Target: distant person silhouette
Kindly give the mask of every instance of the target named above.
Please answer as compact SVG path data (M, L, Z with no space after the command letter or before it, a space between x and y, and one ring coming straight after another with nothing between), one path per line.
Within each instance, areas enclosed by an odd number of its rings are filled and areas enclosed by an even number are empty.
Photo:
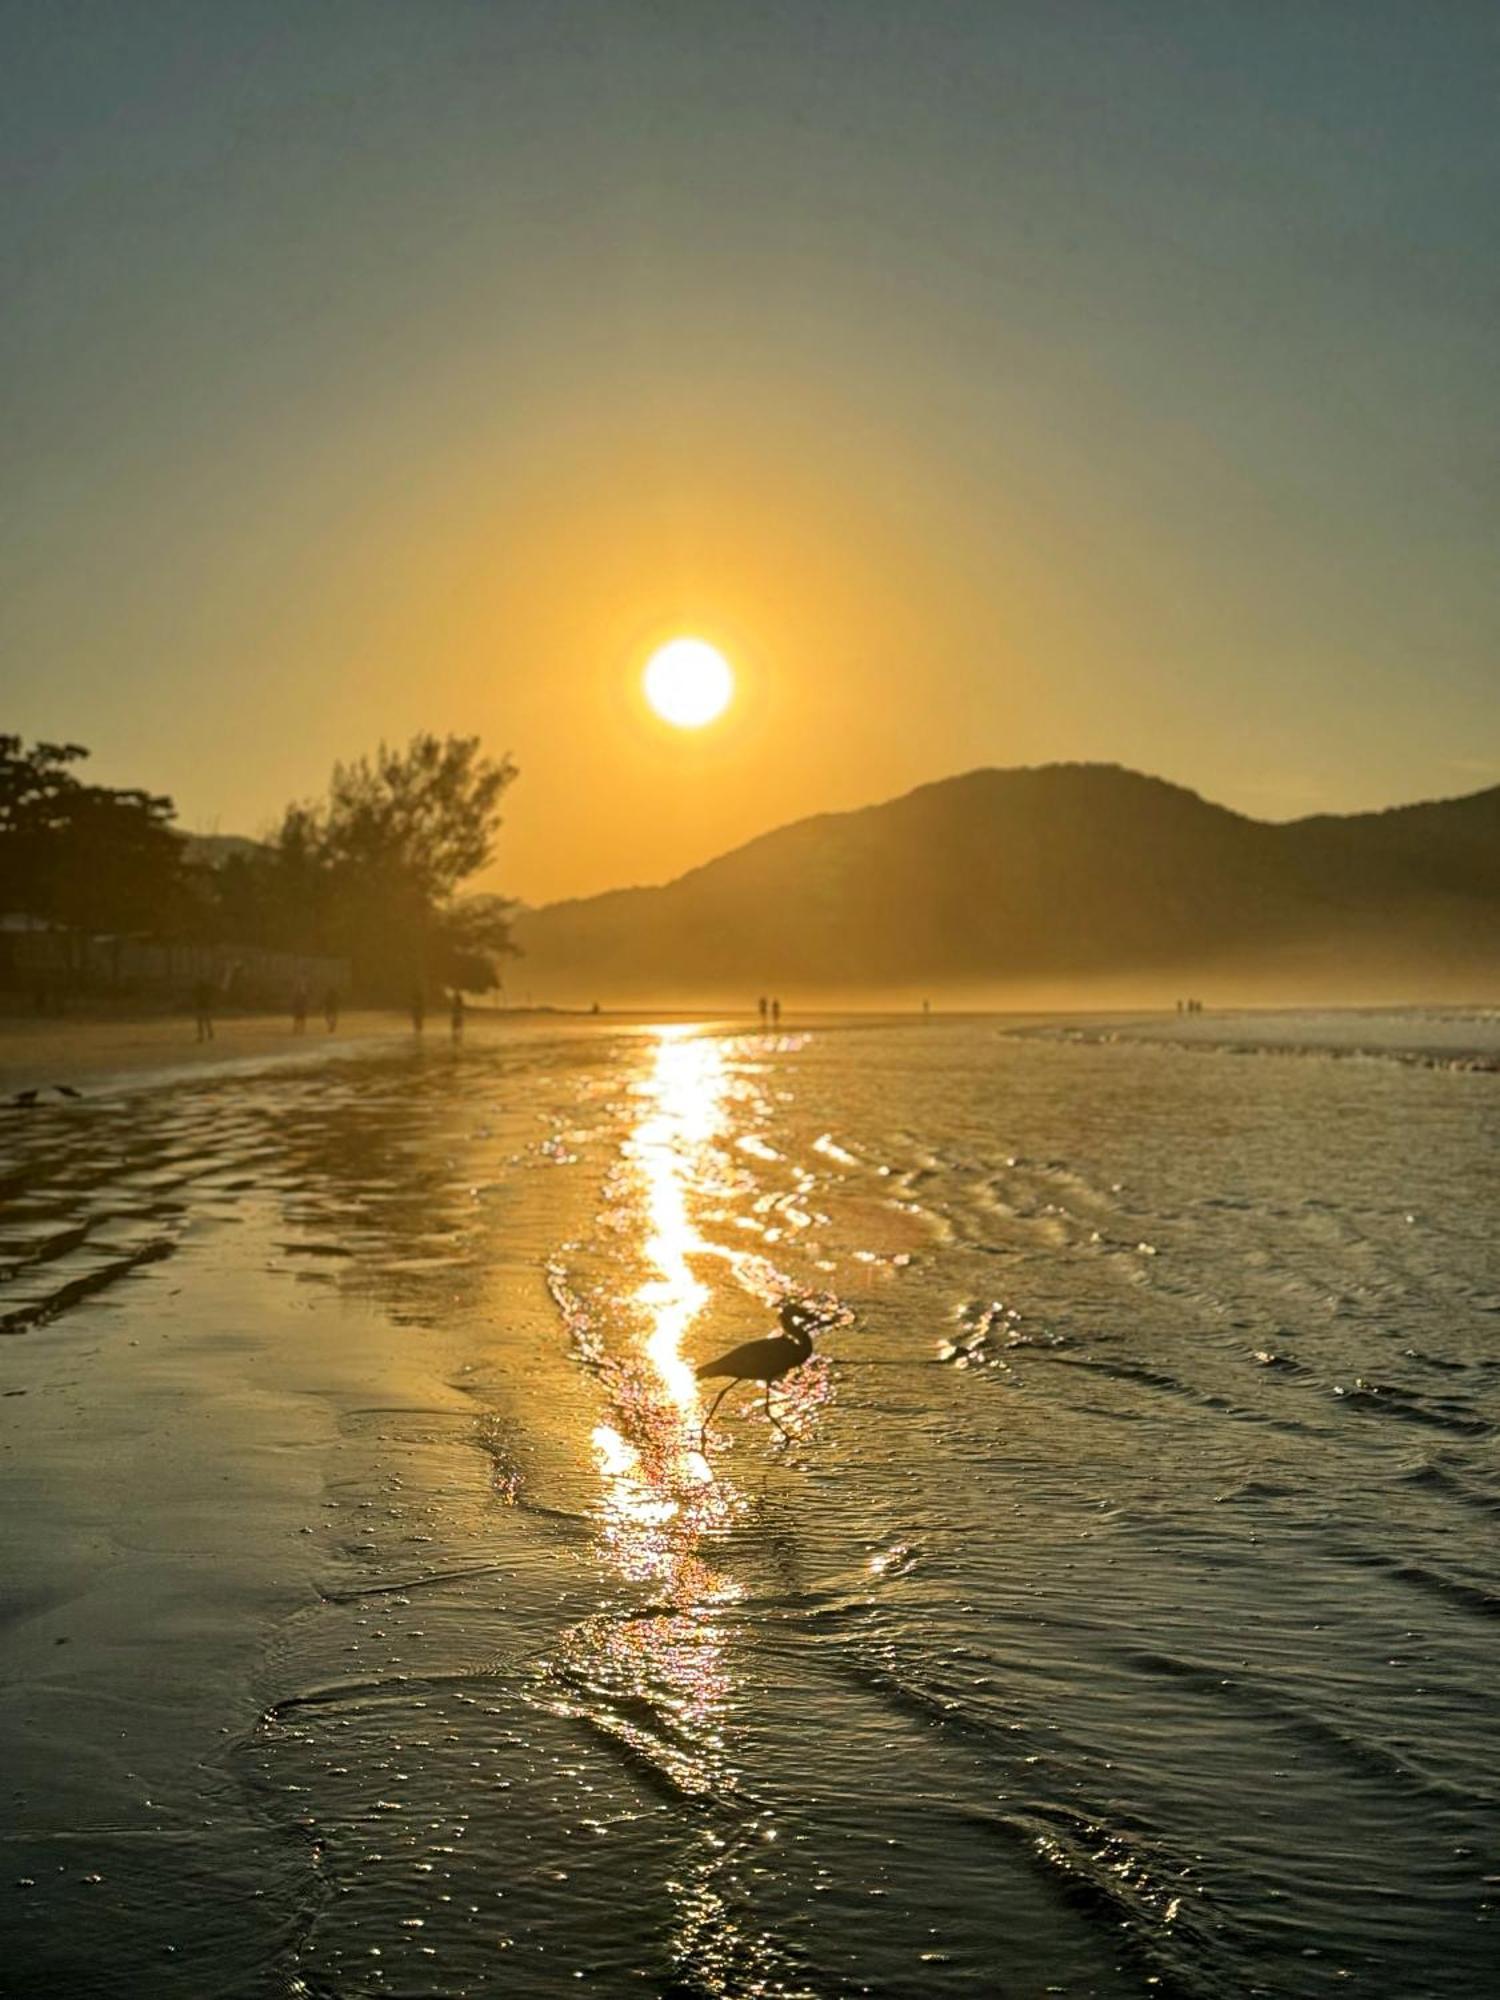
M758 1010L761 1027L764 1029L767 1023L769 1004L767 997L763 995L758 998Z
M421 1035L425 1024L425 995L422 987L418 985L413 988L410 1004L410 1011L413 1029L416 1034Z
M461 990L453 988L450 1004L450 1028L452 1037L455 1041L461 1039L464 1030L465 1014L465 1001Z
M193 994L197 1042L215 1040L213 1013L215 995L212 983L208 978L199 978L194 985Z
M306 1030L309 1001L309 994L306 978L298 980L293 990L292 1005L292 1024L294 1034L304 1034Z
M781 1016L781 1004L779 998L772 998L771 1003L771 1019L773 1027L779 1027Z
M328 1031L331 1035L337 1030L340 1012L340 997L336 988L330 985L325 992L323 1002L323 1010Z

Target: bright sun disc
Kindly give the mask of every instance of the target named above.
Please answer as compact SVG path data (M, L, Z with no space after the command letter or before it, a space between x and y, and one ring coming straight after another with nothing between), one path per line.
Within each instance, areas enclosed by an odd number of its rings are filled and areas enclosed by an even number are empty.
M698 728L715 719L726 707L733 692L733 674L727 662L715 648L700 639L682 637L658 649L646 666L643 685L647 701L658 717L679 728Z

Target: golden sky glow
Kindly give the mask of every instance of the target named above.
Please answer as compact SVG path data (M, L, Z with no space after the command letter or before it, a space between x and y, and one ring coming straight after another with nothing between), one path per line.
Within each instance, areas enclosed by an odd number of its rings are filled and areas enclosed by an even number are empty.
M0 81L22 170L0 236L7 295L0 354L10 407L0 584L7 729L92 746L97 780L172 793L189 829L256 834L326 784L332 764L421 730L474 733L520 766L490 887L537 902L672 876L789 819L865 804L974 766L1115 760L1271 819L1473 790L1500 778L1491 479L1482 456L1496 378L1475 282L1494 228L1494 121L1479 13L1438 33L1397 9L1355 32L1340 10L1137 8L1108 36L1068 9L837 9L601 7L585 35L541 8L389 8L361 18L269 0L254 21L220 8L186 37L176 10L98 10L85 37L67 9L33 9L0 47ZM641 698L641 662L690 633L732 662L735 696L711 727L666 728Z

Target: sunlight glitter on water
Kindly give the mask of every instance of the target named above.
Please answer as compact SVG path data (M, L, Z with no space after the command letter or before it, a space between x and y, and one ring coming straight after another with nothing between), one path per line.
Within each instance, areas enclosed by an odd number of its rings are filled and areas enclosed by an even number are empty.
M689 1182L702 1177L701 1158L723 1129L726 1074L720 1043L671 1028L662 1033L648 1087L652 1107L638 1124L626 1149L644 1181L647 1232L642 1249L655 1274L640 1286L634 1297L655 1322L646 1344L647 1357L686 1423L695 1420L699 1405L695 1372L682 1356L682 1340L709 1298L709 1290L692 1270L691 1255L709 1250L688 1213Z
M679 1031L466 1051L459 1067L426 1056L95 1102L12 1121L8 1370L7 1570L40 1608L4 1628L14 1690L1 1738L12 1801L6 1978L17 1991L171 2000L280 1987L353 1999L494 1991L541 1999L573 1986L721 1999L1055 1991L1113 2000L1274 1992L1280 2000L1467 2000L1493 1986L1495 1467L1494 1074L1396 1057L1333 1061L1290 1021L1291 1054L1019 1037L977 1024L854 1026L797 1044ZM701 1468L690 1363L759 1332L782 1298L805 1299L823 1322L814 1359L774 1391L783 1438L748 1384L725 1403ZM120 1707L122 1659L152 1662L153 1700ZM165 1835L139 1816L146 1791L172 1818Z
M611 1612L584 1621L569 1633L561 1657L568 1689L559 1711L584 1715L650 1765L684 1798L720 1802L736 1794L739 1775L727 1753L726 1728L735 1692L730 1633L717 1614L745 1597L744 1587L704 1558L702 1537L723 1532L744 1504L732 1485L717 1478L696 1444L697 1379L681 1345L711 1296L690 1260L713 1249L694 1224L690 1204L717 1179L712 1143L725 1132L726 1072L720 1045L669 1030L662 1035L642 1090L647 1106L622 1148L642 1198L640 1211L621 1210L640 1230L639 1253L650 1274L627 1296L648 1318L642 1347L649 1370L625 1372L628 1392L617 1401L618 1423L598 1423L590 1437L603 1488L600 1545L627 1584L650 1587L659 1608L648 1618ZM711 1881L721 1861L716 1836L665 1888L677 1909L673 1954L682 1964L702 1959L709 1934L719 1949L737 1928L715 1899ZM753 1953L753 1942L738 1941L739 1955Z
M726 1132L727 1073L721 1043L678 1028L662 1030L647 1077L639 1085L647 1105L621 1149L642 1195L639 1254L649 1273L628 1298L647 1315L643 1351L650 1372L636 1380L618 1412L623 1424L600 1422L590 1439L604 1489L605 1541L623 1574L635 1582L651 1579L665 1586L675 1602L721 1597L726 1592L691 1552L699 1533L726 1525L737 1507L733 1490L717 1481L695 1438L700 1411L696 1373L683 1354L683 1342L711 1296L693 1268L692 1258L717 1250L700 1233L691 1215L690 1196L712 1184L717 1174L713 1143Z

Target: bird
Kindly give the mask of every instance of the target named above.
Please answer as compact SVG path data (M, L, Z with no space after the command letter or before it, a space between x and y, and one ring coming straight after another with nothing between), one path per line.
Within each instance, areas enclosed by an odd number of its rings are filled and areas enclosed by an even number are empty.
M706 1437L707 1428L724 1397L742 1381L763 1383L767 1416L784 1437L792 1442L792 1436L776 1415L771 1402L771 1386L808 1360L812 1352L813 1330L823 1323L818 1315L797 1299L785 1299L777 1311L783 1331L758 1340L746 1342L697 1367L696 1375L699 1382L725 1376L730 1378L717 1393L700 1426L700 1450Z
M15 1093L11 1099L12 1106L22 1108L32 1108L39 1102L39 1088L30 1088Z
M59 1095L66 1099L77 1099L82 1095L77 1089L66 1083L58 1082L53 1087Z

